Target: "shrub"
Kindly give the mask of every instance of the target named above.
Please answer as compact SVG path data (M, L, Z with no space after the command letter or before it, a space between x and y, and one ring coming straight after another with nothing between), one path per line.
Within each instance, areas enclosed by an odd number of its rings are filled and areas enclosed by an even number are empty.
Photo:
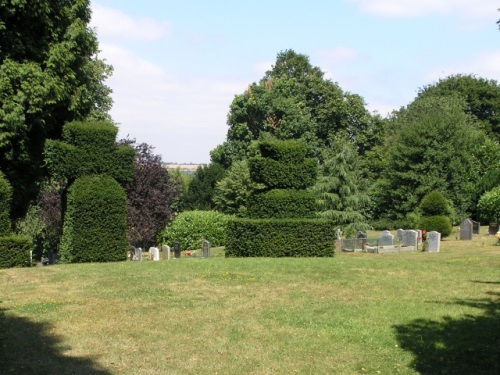
M66 215L61 246L61 262L102 262L126 260L127 244L126 195L124 189L110 176L90 176L78 178L69 189Z
M303 190L290 190L278 189L259 194L254 194L249 198L247 210L247 216L253 218L311 218L315 217L316 209L316 198L314 194Z
M258 144L262 157L271 159L287 163L302 163L306 155L307 148L306 144L300 141L296 140L263 140Z
M179 214L166 228L160 236L160 241L172 246L175 241L180 241L182 250L189 249L199 249L203 240L209 240L212 246L224 246L226 243L226 233L228 222L231 216L215 211L185 211Z
M449 218L445 216L441 216L437 215L438 216L426 216L421 218L419 223L419 227L423 230L430 231L436 231L440 233L442 238L446 237L450 235L452 231L452 226L451 222Z
M332 223L324 219L287 219L283 220L269 219L234 219L229 222L228 229L228 238L225 251L227 257L329 257L334 256L335 233L332 229Z
M446 216L452 219L455 215L452 205L441 192L437 191L432 192L427 194L422 200L419 207L421 212L421 216Z
M12 197L12 189L8 181L0 171L0 236L5 236L11 232L10 208Z
M483 194L479 200L478 205L481 220L487 222L498 222L500 219L500 186L499 186Z
M8 236L0 237L0 268L21 267L31 266L30 252L32 245L30 238L26 236L16 235L10 235Z

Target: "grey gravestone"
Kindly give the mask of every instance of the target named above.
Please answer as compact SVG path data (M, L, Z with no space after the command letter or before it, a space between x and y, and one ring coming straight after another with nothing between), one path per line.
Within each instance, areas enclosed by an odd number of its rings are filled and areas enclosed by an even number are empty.
M358 239L365 239L366 241L367 237L367 234L361 231L358 231L356 237Z
M181 257L181 245L179 241L175 241L177 242L174 242L174 257L177 259Z
M418 229L417 231L416 229L417 235L417 242L418 246L422 245L423 239L423 237L422 230Z
M391 246L393 245L394 235L391 234L390 231L386 230L384 231L383 231L379 238L378 245L381 246Z
M167 259L170 259L171 255L171 250L169 246L167 245L162 245L162 249L161 249L163 254L163 258L164 257L166 253Z
M141 249L140 247L136 249L136 258L138 261L142 261L142 247Z
M429 252L439 252L440 250L440 246L441 236L440 232L432 231L427 233L427 237L428 249Z
M473 224L473 228L472 233L475 234L480 234L480 223L476 221L471 220L472 224Z
M135 259L136 253L136 248L134 246L130 246L129 251L128 257L130 260L131 261L135 260L134 257Z
M152 259L154 261L158 261L160 260L160 256L159 249L156 247L150 247L149 251L150 259Z
M418 235L417 231L411 230L405 230L403 233L402 241L402 245L405 246L411 246L417 248L418 242Z
M205 259L206 258L210 257L210 242L208 240L204 240L202 243L202 255Z
M398 229L397 232L397 238L399 242L402 242L402 239L404 230L402 229Z
M497 223L490 223L488 229L488 234L491 235L496 235L499 230L499 224Z
M460 240L472 240L473 226L473 222L469 219L465 219L460 225Z

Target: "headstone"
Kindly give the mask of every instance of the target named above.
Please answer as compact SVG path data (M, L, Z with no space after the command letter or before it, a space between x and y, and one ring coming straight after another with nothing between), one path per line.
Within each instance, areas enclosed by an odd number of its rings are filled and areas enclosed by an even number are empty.
M153 261L159 261L160 259L159 249L156 247L150 247L149 251L150 257Z
M130 261L134 261L136 256L136 248L134 246L130 246L129 251L128 257Z
M356 237L357 239L361 239L366 240L367 238L367 234L361 231L358 231Z
M177 242L174 242L174 257L177 259L181 257L181 245L179 241L175 241Z
M418 229L417 231L416 229L417 235L417 245L420 246L422 245L423 241L423 235L422 230Z
M417 248L418 244L418 232L414 230L405 230L403 233L402 242L402 246L415 247L415 249Z
M166 253L167 259L170 259L171 255L171 251L170 246L166 245L162 245L162 253L164 258Z
M493 222L494 223L490 223L488 229L488 234L491 235L496 235L499 230L499 223Z
M460 225L460 240L472 240L473 226L472 221L469 219L464 219Z
M471 220L473 226L472 233L475 234L480 234L480 223L476 221Z
M142 247L141 249L140 247L136 249L136 257L137 261L142 261Z
M427 237L428 249L429 252L438 252L440 251L441 233L434 231L432 231L427 233Z
M399 242L402 242L402 238L404 230L402 229L398 229L397 232L397 238Z
M208 240L204 240L202 243L202 255L205 259L206 258L210 257L210 242Z
M386 230L384 231L383 231L379 238L378 246L391 246L393 245L394 235L391 234L390 231Z

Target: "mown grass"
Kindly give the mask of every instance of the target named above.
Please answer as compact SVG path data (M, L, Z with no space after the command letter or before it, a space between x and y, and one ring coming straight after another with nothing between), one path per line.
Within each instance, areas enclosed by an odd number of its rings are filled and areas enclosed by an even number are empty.
M500 374L500 327L499 306L500 284L500 250L493 237L476 236L473 241L456 241L453 237L443 242L441 253L361 254L340 254L330 259L229 259L214 257L210 259L190 258L158 262L64 265L0 271L0 374L56 374L92 373L101 374L459 374Z

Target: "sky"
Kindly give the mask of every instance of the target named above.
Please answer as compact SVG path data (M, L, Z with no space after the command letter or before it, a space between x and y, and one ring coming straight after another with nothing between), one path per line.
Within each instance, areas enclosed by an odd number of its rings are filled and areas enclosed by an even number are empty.
M241 2L233 0L172 0L92 0L92 26L97 32L101 57L114 67L113 75L105 82L113 91L114 106L110 114L119 127L119 138L132 138L152 145L166 163L210 163L210 150L225 141L228 128L226 120L232 100L254 82L258 82L273 65L279 52L289 49L308 56L312 65L321 68L327 78L338 83L342 90L363 96L369 110L385 116L393 110L409 104L415 97L419 89L454 74L471 74L500 82L500 31L496 22L500 17L500 2L493 0L259 0Z

